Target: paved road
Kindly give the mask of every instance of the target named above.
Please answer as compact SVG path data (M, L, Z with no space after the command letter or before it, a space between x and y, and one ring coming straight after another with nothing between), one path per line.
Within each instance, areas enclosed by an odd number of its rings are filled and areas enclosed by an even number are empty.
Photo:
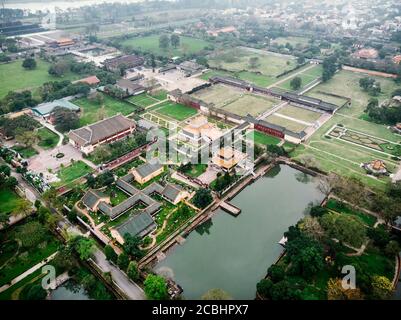
M142 289L136 284L128 279L126 275L123 272L108 261L107 261L106 257L102 251L97 248L93 255L94 257L93 259L103 272L110 272L113 280L119 286L122 291L126 293L130 300L146 300L145 295Z

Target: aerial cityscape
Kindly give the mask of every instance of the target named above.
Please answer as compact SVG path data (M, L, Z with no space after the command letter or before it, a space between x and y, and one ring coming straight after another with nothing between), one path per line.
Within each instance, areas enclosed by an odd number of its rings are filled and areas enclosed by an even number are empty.
M246 300L261 304L281 300L401 300L401 2L396 0L163 0L159 1L123 0L0 0L0 302L12 300L197 300ZM175 313L160 306L153 314ZM246 313L244 304L235 310Z

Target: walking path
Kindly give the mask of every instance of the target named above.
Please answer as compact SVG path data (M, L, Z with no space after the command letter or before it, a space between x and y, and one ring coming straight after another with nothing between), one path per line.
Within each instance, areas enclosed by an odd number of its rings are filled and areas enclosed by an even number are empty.
M291 73L286 77L266 87L268 89L269 89L276 86L281 84L281 83L285 82L290 79L309 70L317 66L315 64L311 64L311 65L303 69L304 68L300 68L302 69L294 73Z
M124 273L118 268L109 262L104 254L100 249L96 249L93 255L93 259L91 259L96 265L103 273L110 272L112 279L118 288L125 293L130 300L145 300L146 298L144 293L142 289L135 283L129 279L125 273Z
M296 122L306 126L312 126L313 124L309 122L308 122L298 119L288 116L281 114L277 112L276 111L275 115L282 118Z
M39 269L45 265L50 261L56 256L58 252L56 252L54 253L42 261L29 269L20 275L15 278L8 284L4 285L1 287L0 288L0 293L3 292L17 283L22 280L26 277Z
M51 131L59 136L59 140L56 146L57 147L61 146L64 138L64 135L57 131L54 126L50 124L44 120L43 119L39 119L39 121L43 126L47 128Z

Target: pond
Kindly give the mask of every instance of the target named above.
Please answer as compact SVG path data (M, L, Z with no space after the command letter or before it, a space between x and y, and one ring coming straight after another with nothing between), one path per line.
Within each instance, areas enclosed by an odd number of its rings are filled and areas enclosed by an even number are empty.
M312 177L285 165L280 165L269 171L266 175L247 187L234 198L230 202L242 209L241 215L234 217L223 211L218 210L212 219L200 226L188 236L183 245L174 247L164 260L155 266L155 271L173 279L184 289L183 296L188 299L198 299L211 288L219 288L224 290L235 299L254 299L256 291L256 284L265 276L267 268L276 261L283 249L278 243L289 226L293 225L304 216L304 212L310 202L320 202L324 197L317 189L318 179Z
M55 290L51 292L50 297L51 300L90 300L84 288L72 280L69 280L63 284L55 289Z

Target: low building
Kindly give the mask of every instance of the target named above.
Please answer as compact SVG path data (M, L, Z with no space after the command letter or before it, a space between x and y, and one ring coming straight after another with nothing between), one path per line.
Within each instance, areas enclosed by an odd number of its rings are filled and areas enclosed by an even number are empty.
M135 55L126 55L124 56L117 57L109 59L108 59L103 62L103 64L105 68L111 71L117 71L121 66L125 66L127 68L132 68L136 67L141 66L144 64L144 60L142 57Z
M143 184L147 182L153 178L159 175L164 171L164 167L160 163L156 162L158 163L147 163L140 166L132 170L132 173L135 179L138 183Z
M72 111L79 112L80 108L66 99L58 99L60 100L55 100L51 102L42 103L35 107L31 108L32 112L35 116L39 117L51 123L55 122L54 121L53 115L54 111L55 108L60 107L65 108Z
M93 152L96 147L102 144L113 142L121 139L131 134L135 131L136 125L134 121L127 118L120 114L119 114L112 117L78 129L70 131L68 135L70 143L75 147L81 150L85 155Z
M372 160L372 161L368 163L364 163L363 166L367 172L376 175L386 175L388 172L385 164L384 161L375 159L377 160Z
M118 81L117 80L116 87L124 91L127 95L137 95L145 92L146 90L144 87L130 80L124 79L122 79Z
M241 152L230 147L223 147L225 148L221 148L215 156L213 156L212 160L213 164L214 164L221 168L225 171L230 171L239 163L246 158L246 155Z
M75 45L75 40L68 38L63 38L50 42L50 47L58 48L71 46Z
M397 55L393 57L392 60L395 64L400 64L401 62L401 55Z
M401 123L398 123L392 127L392 130L397 133L401 135Z
M354 56L360 59L367 59L365 60L372 59L376 59L378 56L378 52L376 49L372 48L364 48L354 53Z
M220 33L236 33L238 32L236 28L233 26L227 26L229 27L219 28L221 29L211 30L207 31L207 32L209 35L217 37Z
M82 203L86 208L88 210L92 212L96 212L100 202L103 202L110 203L110 197L97 190L88 190L83 197L81 201Z
M98 86L101 81L96 77L98 76L91 76L72 82L75 83L85 83L91 86Z
M164 188L161 194L163 198L164 198L171 203L175 205L177 204L189 196L188 192L183 189L179 186L174 184L168 183Z
M179 134L179 139L192 144L198 146L202 144L202 142L210 143L220 138L224 133L215 125L208 122L207 117L200 115L200 116L193 118L189 120L186 126L182 128Z
M157 224L154 221L150 214L142 212L138 214L131 217L126 221L120 225L110 230L111 234L120 244L124 244L124 237L126 233L132 236L136 236L142 238L157 228Z
M202 70L205 68L194 61L185 61L178 65L178 69L182 71L188 76L202 72Z

